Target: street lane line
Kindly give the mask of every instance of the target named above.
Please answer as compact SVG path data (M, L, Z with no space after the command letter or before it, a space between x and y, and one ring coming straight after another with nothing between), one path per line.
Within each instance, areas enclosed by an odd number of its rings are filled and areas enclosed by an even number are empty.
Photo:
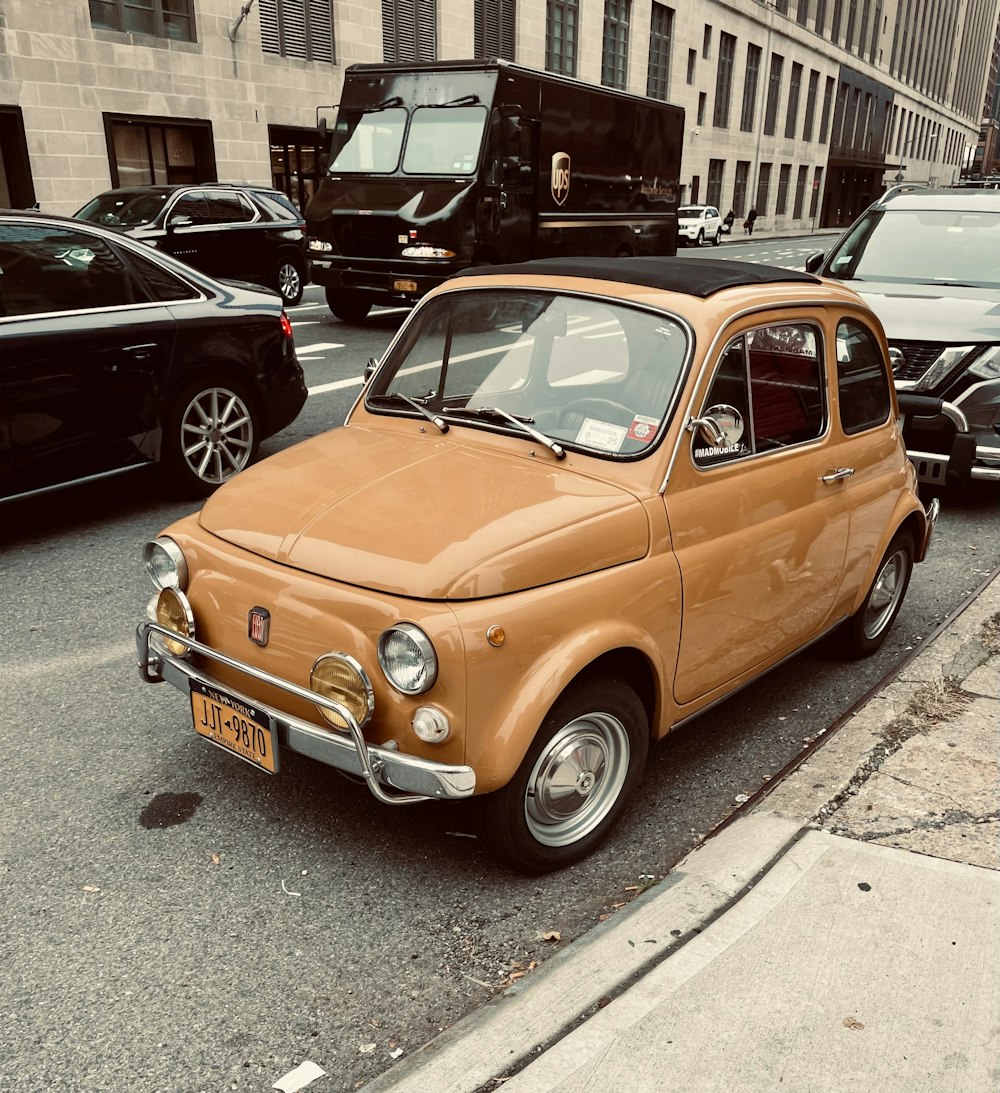
M336 381L314 387L307 388L307 392L310 397L314 395L347 388L354 386L361 387L364 381L361 377L354 378Z
M343 348L345 343L321 343L312 344L308 346L304 346L301 351L301 355L306 355L325 352L332 349Z

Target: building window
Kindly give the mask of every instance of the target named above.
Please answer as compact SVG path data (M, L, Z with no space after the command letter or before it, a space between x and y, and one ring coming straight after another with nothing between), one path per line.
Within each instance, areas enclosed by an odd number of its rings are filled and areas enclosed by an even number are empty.
M786 115L785 138L794 138L796 133L796 127L803 65L793 62L791 72Z
M569 76L575 76L576 72L578 13L578 0L548 0L546 18L546 70Z
M819 143L826 143L829 129L831 111L833 100L835 82L833 77L827 77L822 110L819 138Z
M385 61L416 61L435 60L437 49L435 0L382 0L382 21L383 55Z
M692 176L690 204L699 204L700 176Z
M736 161L732 209L737 217L743 217L746 211L746 197L749 177L750 161Z
M688 52L688 57L686 79L686 83L691 86L694 82L697 57L696 50L690 49Z
M260 0L258 9L263 52L312 61L335 62L331 0Z
M819 71L811 70L809 79L802 137L807 142L812 140L818 89Z
M702 57L709 60L711 51L712 29L711 25L705 24L704 29L702 51Z
M777 54L772 54L771 58L764 126L764 135L774 135L776 130L776 119L783 64L783 57Z
M826 0L816 0L816 9L814 27L817 34L823 35L825 27L826 17Z
M776 216L783 216L787 211L787 203L790 180L791 164L780 164L779 177L777 189L775 213Z
M667 102L669 95L670 57L674 11L670 8L654 1L652 5L649 54L646 96Z
M134 33L141 33L181 41L195 41L193 13L190 0L90 0L89 4L91 23L94 27Z
M853 50L853 43L857 13L857 0L849 0L849 6L845 37L845 46L848 51Z
M603 85L622 90L626 88L627 78L629 0L606 0L605 6L602 68L601 81Z
M794 201L793 214L794 219L801 219L803 214L804 198L808 175L808 167L802 164L798 169Z
M180 120L152 119L104 115L112 186L119 187L154 184L184 184L211 181L217 178L211 124L206 122L185 122Z
M515 40L516 0L475 0L474 11L475 33L475 57L480 58L491 58L495 57L510 60L515 60Z
M843 5L843 0L834 0L830 37L834 44L840 45L840 36Z
M720 208L722 201L722 190L725 161L716 159L710 159L707 185L706 204Z
M758 89L760 67L762 51L760 47L750 44L747 48L747 54L740 128L744 132L752 132L754 128L755 108Z
M707 94L704 92L700 92L698 96L697 119L696 124L699 126L703 125L705 121L706 108L707 102Z
M810 202L809 218L813 219L816 217L821 187L823 169L820 167L815 167Z
M807 23L810 0L798 0L797 12L796 14L797 22L801 25L806 27Z
M728 129L731 101L733 70L735 57L736 37L726 33L720 33L713 125Z
M763 217L766 213L768 201L771 170L771 163L761 163L759 168L756 198L754 207L759 217Z
M300 129L270 126L269 133L272 184L276 189L285 193L300 210L304 210L308 202L314 194L322 177L321 158L322 149L316 129Z
M788 0L773 0L774 8L777 13L787 15L788 13Z

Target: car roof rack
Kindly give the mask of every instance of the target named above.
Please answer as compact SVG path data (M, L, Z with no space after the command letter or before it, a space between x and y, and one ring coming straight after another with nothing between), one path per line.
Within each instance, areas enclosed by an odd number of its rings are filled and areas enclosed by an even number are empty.
M873 204L875 207L882 205L890 199L898 195L928 189L928 185L923 182L904 182L892 186L883 193Z

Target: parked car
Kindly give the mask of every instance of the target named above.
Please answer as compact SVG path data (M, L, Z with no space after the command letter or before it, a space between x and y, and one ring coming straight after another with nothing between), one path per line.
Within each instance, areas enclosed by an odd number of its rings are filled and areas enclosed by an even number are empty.
M904 431L907 447L923 482L961 486L972 480L1000 481L1000 314L996 305L1000 288L1000 193L990 189L934 189L904 185L891 189L864 212L827 254L813 254L806 268L855 288L880 318L888 340L897 390L907 414Z
M593 851L617 821L640 780L649 745L824 635L853 656L879 648L900 609L914 563L924 559L939 506L922 507L901 441L882 328L858 295L804 273L746 263L669 258L578 258L470 270L431 292L400 328L343 426L262 461L146 545L143 557L156 590L137 633L140 672L148 682L167 680L186 696L195 731L261 771L278 772L285 751L297 752L364 779L376 799L391 804L482 795L483 834L501 860L530 873L562 867Z
M678 242L693 243L700 247L705 240L711 240L714 246L718 246L725 229L719 211L716 207L704 205L689 205L678 208Z
M211 275L244 280L269 287L280 293L286 306L298 305L310 275L304 219L284 193L265 186L217 184L203 184L195 186L148 185L114 189L100 194L74 214L77 219L116 228Z
M282 429L294 419L307 397L303 374L295 355L290 322L277 295L245 285L220 283L121 234L75 220L28 212L0 212L0 500L138 467L158 459L174 485L191 494L206 494L254 460L261 440Z

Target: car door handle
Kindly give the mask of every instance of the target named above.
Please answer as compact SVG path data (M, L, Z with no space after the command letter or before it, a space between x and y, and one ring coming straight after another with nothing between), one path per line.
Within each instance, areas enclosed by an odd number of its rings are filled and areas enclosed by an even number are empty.
M821 481L827 484L834 483L849 478L855 473L854 468L839 468L834 471L822 476Z
M141 359L149 356L156 348L156 343L143 343L123 347L122 351Z

